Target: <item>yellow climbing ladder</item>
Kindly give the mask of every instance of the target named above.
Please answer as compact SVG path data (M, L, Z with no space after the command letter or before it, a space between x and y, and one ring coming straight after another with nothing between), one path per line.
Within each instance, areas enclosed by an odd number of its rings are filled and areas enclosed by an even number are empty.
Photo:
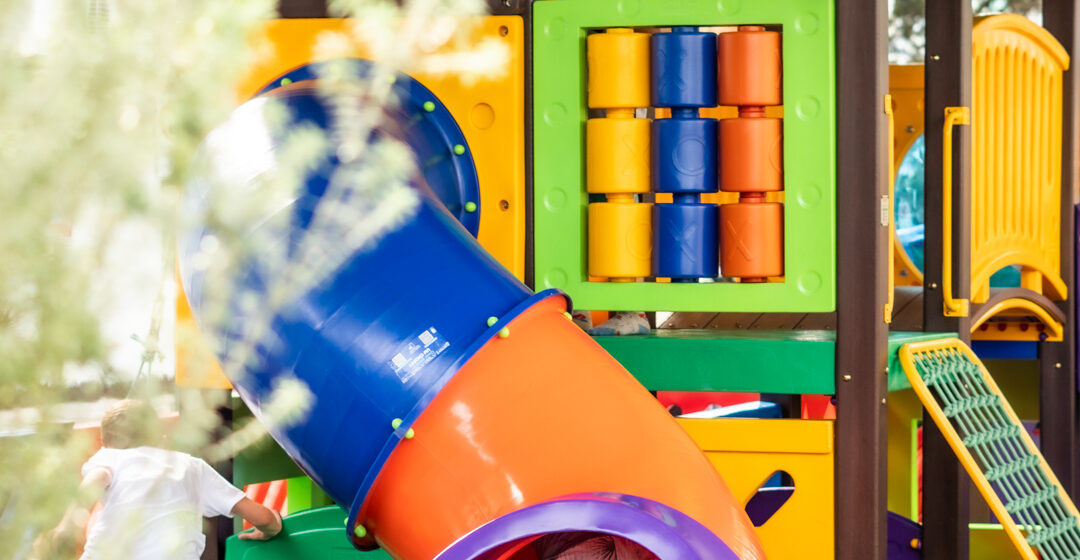
M937 340L908 344L900 349L901 364L913 388L1023 558L1030 560L1080 559L1080 515L989 373L969 347L955 337Z

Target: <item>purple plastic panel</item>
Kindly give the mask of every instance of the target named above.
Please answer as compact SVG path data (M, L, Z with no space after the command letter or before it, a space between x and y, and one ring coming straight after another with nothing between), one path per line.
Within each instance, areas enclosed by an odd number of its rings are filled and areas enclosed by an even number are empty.
M922 556L921 547L922 529L921 525L905 517L889 511L887 524L888 560L920 560ZM918 545L913 548L912 544Z
M604 493L590 493L569 496L524 508L496 519L467 534L442 552L435 560L492 560L509 549L513 544L545 534L569 531L588 531L618 536L634 542L649 550L662 560L739 560L729 547L710 530L685 514L657 502L633 496Z

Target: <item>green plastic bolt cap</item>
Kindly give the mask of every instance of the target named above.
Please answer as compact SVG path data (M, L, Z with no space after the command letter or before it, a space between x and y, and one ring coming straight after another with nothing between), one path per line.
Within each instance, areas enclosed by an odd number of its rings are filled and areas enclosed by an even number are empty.
M460 144L456 144L453 148L453 150L454 154L459 155L463 155L465 152L465 148L464 146Z
M570 320L573 320L573 317L571 313L567 311L564 311L563 314L564 317Z
M358 524L354 529L354 535L358 538L364 538L367 536L367 532L366 528L362 525Z
M404 438L407 439L412 439L415 435L413 428L409 428L406 432Z
M423 109L427 112L433 112L435 109L435 104L431 101L427 101L423 103Z
M391 424L393 429L398 429L403 422L401 418L396 418L392 420Z
M501 338L506 338L509 336L510 332L508 327L504 327L499 331L498 336Z
M490 316L487 320L487 326L490 327L497 323L498 319L498 318L494 316Z
M293 81L289 78L282 78L280 81L280 86L287 86L293 83Z
M475 212L477 208L477 206L475 202L470 201L465 204L465 210L470 213Z

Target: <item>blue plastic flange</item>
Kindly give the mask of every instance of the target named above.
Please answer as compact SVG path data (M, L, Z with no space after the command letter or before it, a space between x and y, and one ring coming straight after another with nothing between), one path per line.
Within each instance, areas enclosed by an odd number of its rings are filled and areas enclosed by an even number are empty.
M480 215L480 191L476 167L464 135L450 111L430 90L408 75L398 72L391 87L398 104L387 108L391 120L401 127L402 140L414 151L427 184L451 214L475 237L479 231ZM284 87L295 87L300 83L319 79L328 65L344 62L355 65L354 74L361 77L371 74L376 64L366 59L348 59L306 64L275 78L262 88L256 96Z

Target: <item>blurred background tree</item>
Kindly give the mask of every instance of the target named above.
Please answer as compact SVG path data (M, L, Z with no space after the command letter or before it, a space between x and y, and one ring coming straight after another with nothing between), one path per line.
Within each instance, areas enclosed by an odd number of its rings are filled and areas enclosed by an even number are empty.
M922 63L924 59L925 39L925 27L924 8L927 0L890 0L891 14L889 23L890 43L889 63L898 64ZM994 13L1013 13L1023 15L1041 24L1041 0L972 0L972 10L975 15Z
M95 444L72 430L72 420L97 420L111 399L132 394L149 399L163 413L182 411L171 434L175 446L221 460L266 434L254 423L228 444L213 441L221 422L216 411L228 395L222 391L179 392L173 382L171 316L178 235L195 220L211 217L221 235L221 247L206 257L223 268L265 250L234 242L275 196L249 197L239 204L235 193L209 199L202 218L184 214L181 202L198 149L212 128L223 122L238 104L235 85L261 53L255 46L260 24L275 16L276 0L184 0L176 3L135 0L0 0L0 167L4 170L0 199L0 560L27 558L35 537L56 524L78 487L80 466ZM363 81L353 75L330 81L330 102L346 104L385 102L386 75L406 67L439 29L442 42L451 41L459 25L485 8L481 0L331 0L331 13L364 23L319 39L325 56L344 56L360 41L384 61L378 80ZM323 231L339 251L312 268L278 262L271 265L305 272L302 277L285 275L281 299L330 273L371 237L355 239L355 246L340 243L342 228L374 215L388 227L396 219L379 204L388 191L410 192L403 181L381 183L378 194L362 188L339 194ZM282 164L276 183L258 187L296 189L305 169L331 146L307 133L296 139L297 160ZM411 153L397 149L364 154L364 163L405 178L412 168ZM306 388L293 386L281 399L282 418L291 418L313 403L305 402ZM460 62L488 73L506 58L490 50ZM353 118L350 138L369 138L363 131L380 123ZM230 352L225 371L247 362L247 356ZM237 296L225 284L216 296L219 305ZM265 330L250 324L252 348ZM446 63L447 73L461 69Z

